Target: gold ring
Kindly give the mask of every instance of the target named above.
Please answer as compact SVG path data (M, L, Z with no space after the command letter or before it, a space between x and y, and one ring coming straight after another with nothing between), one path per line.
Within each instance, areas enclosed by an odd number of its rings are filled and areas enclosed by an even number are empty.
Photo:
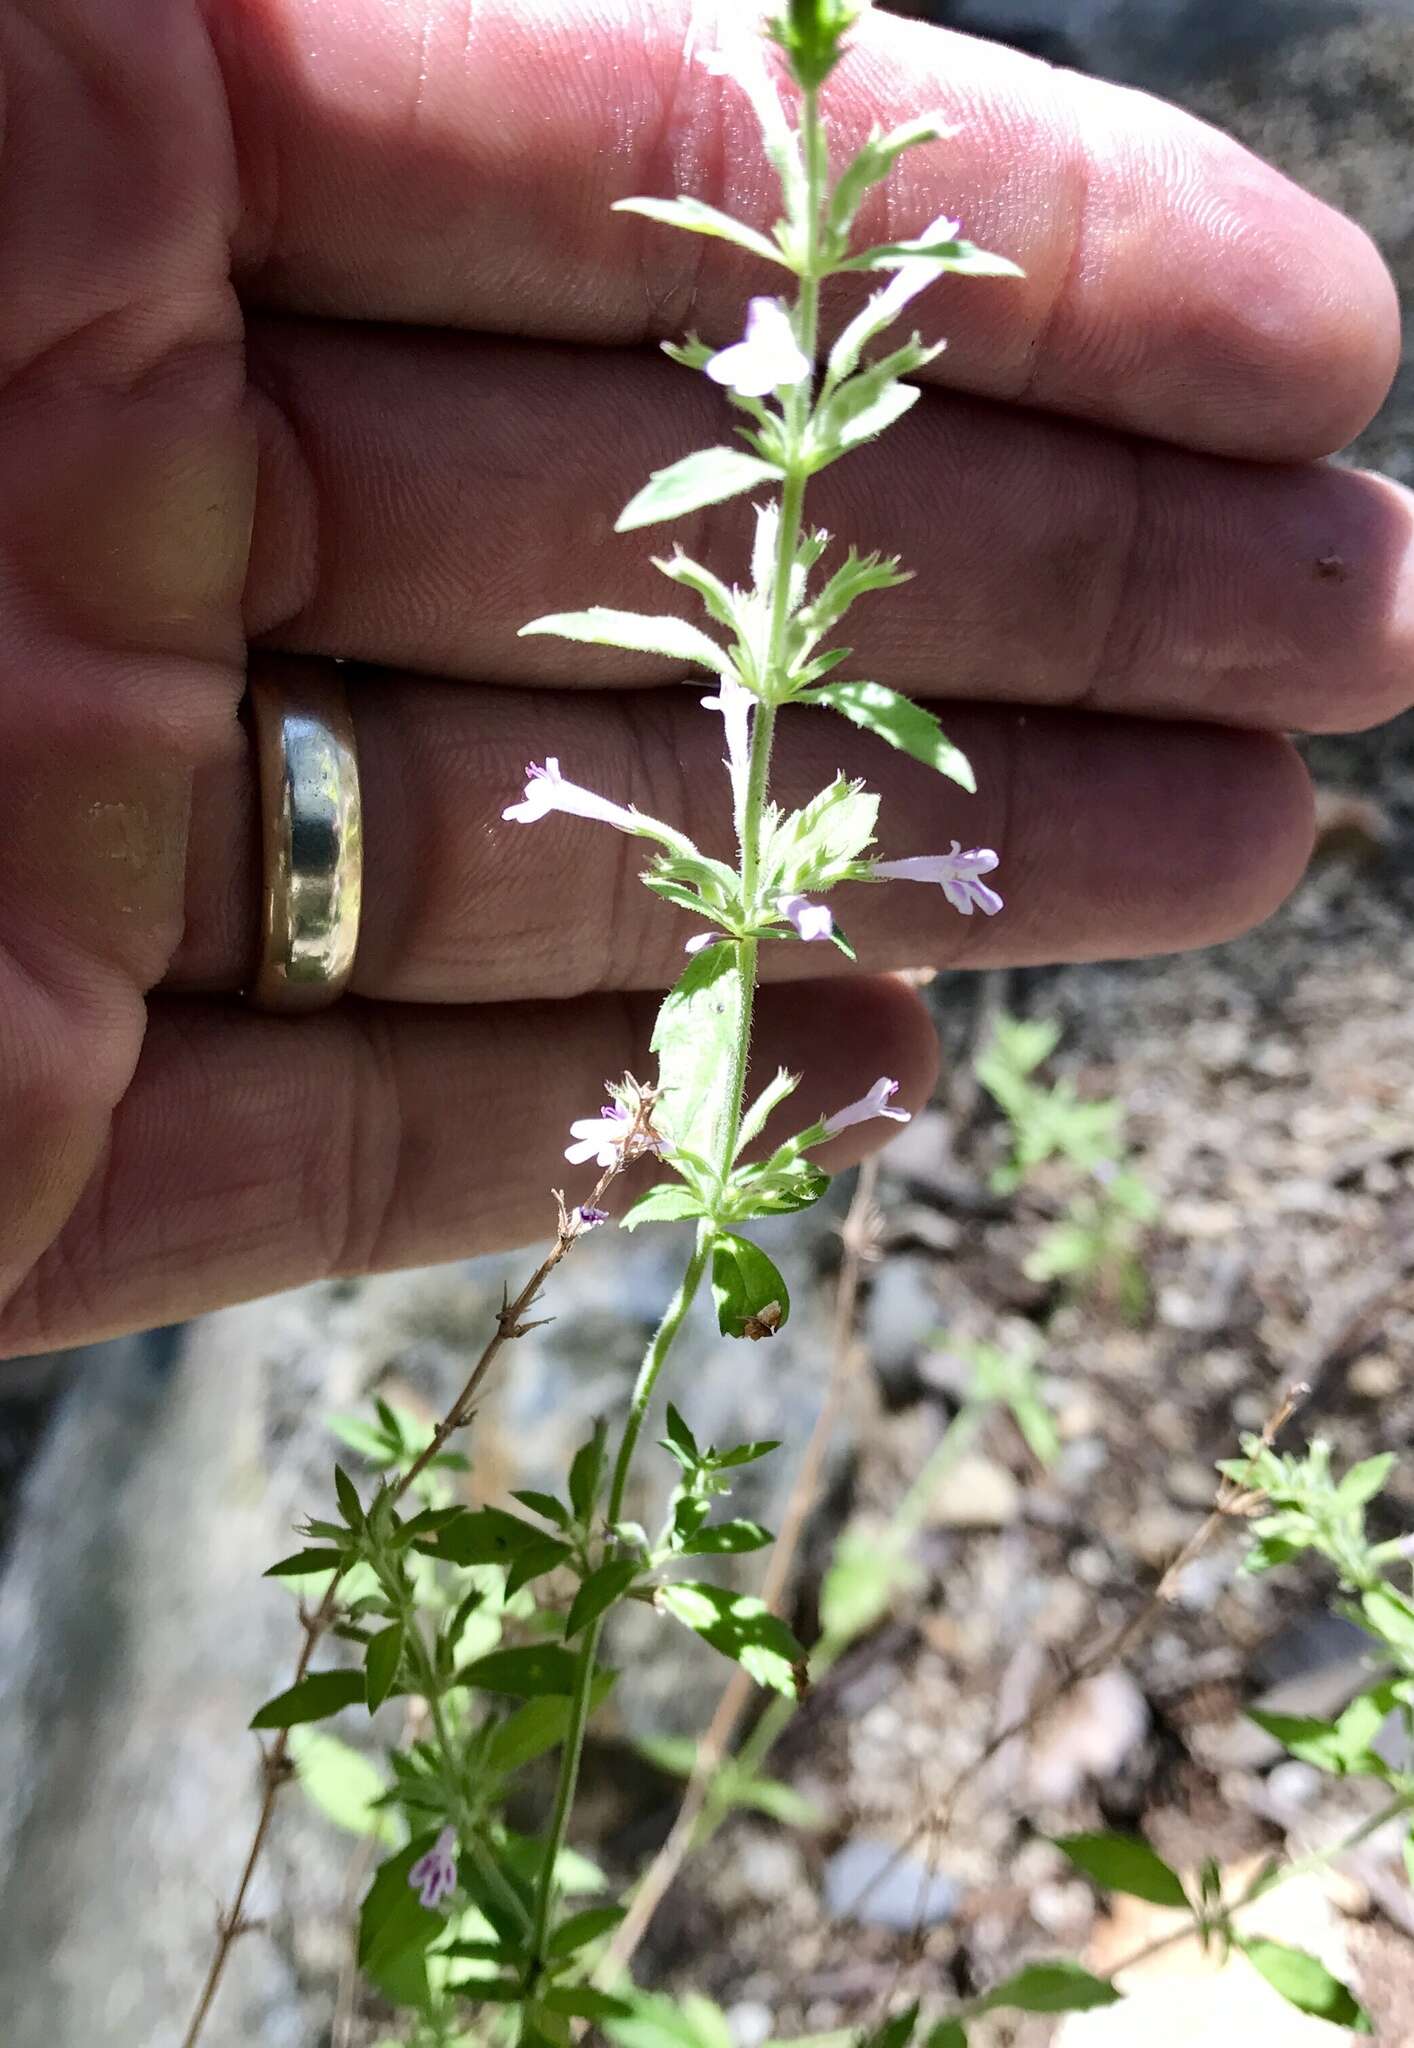
M249 999L259 1008L281 1012L307 1012L336 1002L349 985L358 941L362 890L362 809L354 728L345 690L335 677L295 669L251 679L249 694L259 772L263 872L260 961Z

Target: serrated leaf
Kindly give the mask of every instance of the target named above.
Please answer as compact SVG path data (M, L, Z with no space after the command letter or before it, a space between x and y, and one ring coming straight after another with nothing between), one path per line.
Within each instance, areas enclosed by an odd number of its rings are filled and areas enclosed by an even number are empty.
M404 1629L401 1621L396 1621L372 1637L367 1647L364 1666L365 1686L365 1699L370 1713L375 1712L389 1696L397 1679L404 1645Z
M657 1057L661 1097L654 1119L675 1146L710 1156L715 1148L716 1129L720 1113L721 1075L728 1070L743 1024L743 990L736 945L716 945L695 956L659 1011L650 1046Z
M875 735L971 792L976 792L975 776L966 755L946 737L935 714L888 687L872 682L848 682L819 686L804 701L826 705L861 729Z
M264 1704L248 1724L255 1731L286 1728L326 1718L364 1699L364 1677L361 1671L337 1670L308 1674L305 1678Z
M735 1338L771 1336L789 1319L790 1299L785 1282L771 1259L754 1242L729 1231L715 1237L712 1253L711 1283L721 1333Z
M700 509L732 498L763 484L780 482L782 473L776 465L727 447L715 447L698 452L652 474L651 480L633 499L615 523L620 533L675 519Z
M1367 2035L1373 2031L1369 2017L1349 1990L1315 1957L1267 1939L1239 1937L1236 1944L1270 1985L1297 2010L1336 2025Z
M565 1624L565 1636L568 1641L594 1621L621 1598L639 1575L641 1567L634 1559L621 1559L604 1564L582 1581L573 1601Z
M525 1698L572 1695L575 1687L579 1660L561 1645L545 1643L494 1651L460 1668L457 1682L480 1689Z
M547 615L520 628L518 637L549 635L584 644L606 645L638 652L660 654L673 660L699 665L721 674L734 672L730 655L700 629L674 616L643 615L604 607L594 607L582 612Z
M1077 1868L1107 1890L1135 1896L1162 1907L1184 1909L1189 1902L1178 1874L1141 1838L1106 1832L1102 1833L1081 1833L1055 1839L1055 1844Z
M636 1202L620 1220L620 1227L631 1232L642 1224L681 1221L701 1217L704 1213L702 1202L692 1189L680 1182L668 1182L651 1189Z
M347 1832L395 1846L401 1833L392 1814L376 1805L387 1789L379 1768L368 1758L334 1736L306 1725L292 1728L289 1747L301 1788L314 1805L333 1823Z
M794 1700L804 1689L805 1652L788 1627L767 1609L761 1599L700 1582L685 1582L659 1587L658 1604L725 1656L740 1664L756 1681Z
M342 1568L345 1562L345 1556L337 1550L307 1549L283 1559L266 1570L264 1577L288 1577L312 1575Z
M1093 1975L1077 1964L1065 1960L1028 1965L988 1994L976 2007L978 2014L1005 2009L1049 2014L1096 2009L1120 2002L1123 1995L1112 1983Z
M688 1556L742 1554L764 1548L775 1540L771 1531L752 1521L739 1519L701 1529L682 1544L680 1553Z
M781 249L766 236L721 211L687 195L670 198L633 197L615 202L612 211L638 215L681 230L731 242L776 265L790 269Z

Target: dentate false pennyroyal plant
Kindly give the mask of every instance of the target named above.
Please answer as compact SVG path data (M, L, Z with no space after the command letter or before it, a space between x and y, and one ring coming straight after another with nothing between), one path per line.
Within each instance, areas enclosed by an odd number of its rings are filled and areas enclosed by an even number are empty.
M561 1202L559 1252L608 1220L600 1192L632 1161L653 1157L664 1176L621 1217L622 1227L691 1221L694 1239L681 1282L648 1347L615 1450L601 1426L575 1459L564 1496L516 1495L528 1515L458 1506L439 1483L448 1426L470 1419L464 1402L431 1441L387 1410L371 1447L387 1476L370 1504L338 1473L339 1519L308 1524L310 1548L274 1569L324 1597L314 1621L358 1647L363 1670L310 1672L257 1716L256 1726L286 1730L360 1699L371 1711L398 1694L420 1703L382 1805L400 1818L362 1909L359 1961L383 1994L418 2011L418 2042L459 2042L472 2014L489 2015L490 2038L568 2046L572 2020L612 2021L622 2003L585 1980L618 1909L562 1914L575 1863L566 1846L588 1719L613 1682L597 1656L608 1613L626 1599L647 1602L791 1699L806 1685L805 1652L761 1601L679 1573L684 1560L749 1552L772 1541L755 1522L711 1519L738 1470L775 1446L703 1447L672 1405L663 1444L678 1469L658 1535L624 1518L635 1452L676 1335L705 1280L725 1338L768 1341L791 1314L785 1279L742 1225L810 1206L829 1184L813 1153L846 1128L873 1118L907 1121L890 1077L762 1148L759 1141L808 1079L779 1071L747 1106L753 1008L763 944L832 944L853 957L832 898L846 883L935 885L959 915L997 915L996 851L952 842L891 861L871 855L880 799L842 773L798 810L771 799L772 746L783 707L818 708L883 739L971 793L973 771L931 713L875 680L837 678L851 651L830 641L856 602L907 580L897 558L835 545L804 516L810 480L900 421L921 396L913 378L942 352L915 332L883 339L925 289L944 277L1019 277L1016 265L965 240L959 221L935 218L914 239L856 248L857 215L907 151L944 142L951 130L928 114L870 136L850 161L833 166L820 94L868 0L789 0L764 25L741 21L706 63L751 102L781 191L781 217L769 235L691 197L624 199L617 211L734 244L774 269L781 288L750 300L740 340L714 349L693 336L666 353L719 387L738 416L735 438L659 469L618 519L620 533L655 527L734 498L750 499L755 521L739 583L675 550L655 566L701 610L702 622L599 608L536 619L523 632L655 653L711 677L703 705L721 724L735 862L705 854L680 827L582 785L556 756L533 765L504 819L527 829L556 814L643 840L646 888L698 920L683 974L656 1019L652 1084L626 1077L572 1126L566 1160L600 1169L600 1189L576 1209ZM515 1836L503 1817L508 1781L534 1757L559 1749L558 1784L543 1837ZM847 276L879 281L821 355L821 286ZM567 1603L546 1596L547 1582L573 1585Z

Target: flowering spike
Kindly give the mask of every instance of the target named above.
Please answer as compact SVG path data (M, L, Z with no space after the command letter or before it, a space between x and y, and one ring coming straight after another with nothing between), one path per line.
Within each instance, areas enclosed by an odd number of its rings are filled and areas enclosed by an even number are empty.
M787 312L779 300L768 297L755 297L749 303L744 338L714 355L705 366L708 377L744 397L763 398L782 388L801 384L812 374L812 364L799 345Z
M1003 898L979 878L997 869L999 856L991 849L977 848L963 851L955 838L947 855L921 856L874 862L872 871L875 878L915 881L940 885L949 903L962 914L970 916L975 908L990 918L1003 908Z
M457 1837L455 1829L450 1826L444 1828L433 1845L409 1870L408 1883L419 1895L419 1902L425 1909L436 1910L445 1898L455 1891L458 1880L456 1853Z
M831 1138L853 1125L878 1118L904 1123L912 1120L909 1112L889 1106L898 1091L899 1083L892 1078L880 1077L865 1096L839 1110L824 1120L824 1133Z

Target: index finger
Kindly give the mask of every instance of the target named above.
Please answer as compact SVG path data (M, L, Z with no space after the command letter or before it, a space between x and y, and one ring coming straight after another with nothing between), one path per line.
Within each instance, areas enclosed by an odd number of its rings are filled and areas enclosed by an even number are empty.
M259 301L282 309L617 344L674 335L690 322L719 340L739 326L741 297L759 278L735 249L610 213L619 197L687 191L763 226L775 218L776 194L743 93L697 60L715 44L712 8L692 0L204 0L228 88L245 195L237 274ZM930 375L979 394L1034 403L1211 451L1273 459L1319 456L1345 444L1381 404L1398 360L1398 314L1390 276L1363 232L1212 129L1166 104L946 31L873 13L826 93L837 149L849 150L870 124L934 108L962 131L947 143L912 153L887 193L885 231L912 232L944 210L964 217L970 237L1022 264L1024 282L954 282L932 316L950 345ZM718 0L722 21L743 1Z

